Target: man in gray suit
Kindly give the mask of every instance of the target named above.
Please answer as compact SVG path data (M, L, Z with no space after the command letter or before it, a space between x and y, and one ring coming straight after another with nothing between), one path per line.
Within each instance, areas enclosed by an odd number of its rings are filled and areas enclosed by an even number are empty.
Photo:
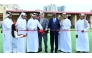
M41 13L40 15L40 19L38 19L38 20L42 26L45 33L43 36L42 34L38 32L39 42L39 51L37 52L41 52L42 50L42 36L44 41L45 47L45 52L48 53L47 47L48 49L47 44L48 37L47 39L48 29L47 31L48 27L48 23L49 23L48 19L44 18L44 13Z

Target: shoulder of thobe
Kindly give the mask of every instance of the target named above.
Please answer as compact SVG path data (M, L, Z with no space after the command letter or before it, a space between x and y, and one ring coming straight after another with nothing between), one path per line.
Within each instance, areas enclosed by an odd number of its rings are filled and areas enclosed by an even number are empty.
M28 21L30 20L29 18Z
M85 19L84 19L87 24L89 22Z
M7 19L3 20L3 24L8 21L5 20Z
M71 20L69 19L67 20L71 22Z
M32 18L28 19L28 20L32 20L30 19Z
M36 20L34 21L38 22L40 21Z
M3 20L8 20L10 18L6 18Z
M23 20L26 21L26 19Z
M3 21L9 21L11 19L7 18Z
M18 23L22 20L18 19L17 22Z
M28 22L32 20L31 17L28 21Z
M78 20L77 23L78 24L82 21Z

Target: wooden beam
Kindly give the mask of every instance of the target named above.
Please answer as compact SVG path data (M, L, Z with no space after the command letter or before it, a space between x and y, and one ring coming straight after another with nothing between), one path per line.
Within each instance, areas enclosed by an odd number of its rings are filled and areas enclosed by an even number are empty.
M12 15L21 15L18 13L12 13Z

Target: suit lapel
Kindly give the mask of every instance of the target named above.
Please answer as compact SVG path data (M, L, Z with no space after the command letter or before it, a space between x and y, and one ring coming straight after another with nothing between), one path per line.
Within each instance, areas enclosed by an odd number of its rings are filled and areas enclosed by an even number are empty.
M57 20L57 17L55 22L52 23L55 24L56 24Z
M40 22L40 19L37 20Z
M45 21L45 20L44 18L42 24L43 25Z

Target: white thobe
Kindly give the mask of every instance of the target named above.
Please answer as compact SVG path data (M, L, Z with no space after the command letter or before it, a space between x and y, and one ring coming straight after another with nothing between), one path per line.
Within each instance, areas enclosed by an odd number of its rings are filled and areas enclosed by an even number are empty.
M65 50L61 47L65 46L63 44L63 37L62 39L63 34L62 31L63 33L62 29L62 25L60 28L58 41L58 50L63 51L61 50Z
M89 52L89 45L88 32L85 32L89 30L89 23L84 21L84 19L80 20L82 19L79 19L76 24L76 30L84 30L84 32L78 31L76 31L76 33L78 36L78 38L76 38L76 51L82 51Z
M71 43L71 36L70 31L62 31L61 34L61 50L64 52L72 52ZM67 19L63 19L62 25L62 29L61 30L63 29L68 30L70 30L71 26L71 21L70 20L66 18Z
M39 43L37 42L39 42L38 39L38 31L28 31L28 35L27 44L27 52L38 52ZM32 18L30 19L29 20L27 26L29 30L33 30L35 27L37 30L37 25L41 30L42 28L42 27L40 23L39 24L38 20Z
M26 19L21 19L23 18L19 19L16 24L16 25L18 29L18 34L21 34L26 35L26 31L22 31L25 30L26 30ZM18 38L18 42L16 43L18 43L17 48L17 53L25 53L26 51L26 38Z
M12 19L8 18L7 18L3 20L2 28L3 30L3 52L6 53L11 53L12 51L12 40L11 31L11 27L13 23Z

